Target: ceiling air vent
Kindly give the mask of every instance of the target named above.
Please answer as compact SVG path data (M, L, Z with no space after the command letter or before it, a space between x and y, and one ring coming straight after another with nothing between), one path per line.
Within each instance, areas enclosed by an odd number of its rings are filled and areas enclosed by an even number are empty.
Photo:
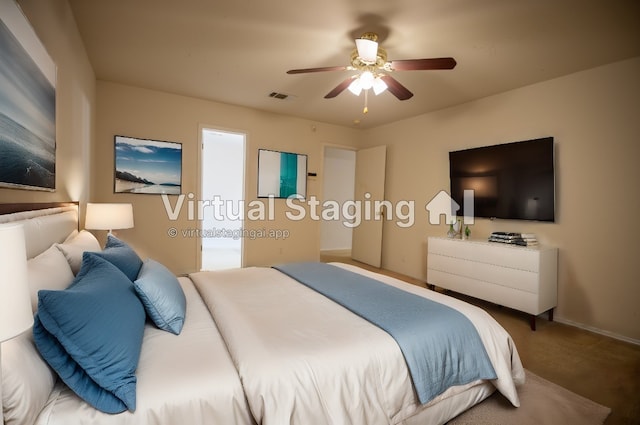
M289 99L290 95L282 93L276 92L271 92L269 95L269 97L278 99L283 100Z

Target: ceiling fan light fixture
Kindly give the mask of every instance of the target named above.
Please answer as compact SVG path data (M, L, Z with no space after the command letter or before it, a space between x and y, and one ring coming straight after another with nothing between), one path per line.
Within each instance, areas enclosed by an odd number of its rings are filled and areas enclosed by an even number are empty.
M356 46L360 60L364 63L369 64L374 64L377 62L378 52L378 43L373 40L364 38L360 38L355 40Z
M377 76L374 80L373 82L373 86L372 87L375 94L376 95L378 95L383 92L388 88L387 84L379 77L381 76Z
M365 71L360 74L359 79L363 90L367 90L373 87L374 82L375 78L373 74L369 71Z
M362 91L362 84L360 80L360 78L355 78L352 83L348 86L348 90L352 93L357 96L359 96Z

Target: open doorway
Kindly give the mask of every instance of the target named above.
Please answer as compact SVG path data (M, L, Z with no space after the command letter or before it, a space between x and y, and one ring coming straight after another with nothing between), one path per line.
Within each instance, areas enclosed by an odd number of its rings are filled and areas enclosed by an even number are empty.
M324 202L331 201L343 206L347 202L355 208L345 208L341 209L339 220L323 220L321 224L321 257L328 258L332 256L347 257L380 268L382 260L382 239L384 215L384 196L386 157L386 146L382 145L355 151L345 148L325 147L323 172Z
M242 232L244 212L244 171L246 134L202 128L201 199L210 203L204 209L202 228L201 245L202 249L201 270L215 270L242 267Z
M323 173L324 201L335 201L342 206L345 202L354 200L355 181L356 151L337 147L326 146L324 150ZM336 255L350 257L352 244L352 228L345 224L346 218L341 214L340 220L322 220L321 225L321 253L325 255Z

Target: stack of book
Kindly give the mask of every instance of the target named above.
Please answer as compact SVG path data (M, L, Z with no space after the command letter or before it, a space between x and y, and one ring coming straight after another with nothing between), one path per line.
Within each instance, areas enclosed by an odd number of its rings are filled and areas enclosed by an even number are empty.
M537 246L538 242L535 235L526 233L504 232L492 232L488 240L490 242L494 242L514 245L523 246Z

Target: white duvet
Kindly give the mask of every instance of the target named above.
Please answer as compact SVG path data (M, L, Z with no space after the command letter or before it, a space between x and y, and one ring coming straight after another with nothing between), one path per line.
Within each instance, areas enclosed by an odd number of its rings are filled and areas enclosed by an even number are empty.
M394 339L385 332L330 300L274 269L266 268L250 268L225 271L195 273L190 276L208 307L226 343L241 380L250 409L257 422L265 425L298 424L404 424L428 418L429 423L442 423L486 397L496 388L515 406L519 405L516 384L524 383L524 371L512 339L500 325L483 310L453 298L349 265L335 264L347 269L373 277L386 283L457 309L474 323L484 344L498 377L489 384L481 381L450 389L426 405L420 405L417 401L403 356Z

